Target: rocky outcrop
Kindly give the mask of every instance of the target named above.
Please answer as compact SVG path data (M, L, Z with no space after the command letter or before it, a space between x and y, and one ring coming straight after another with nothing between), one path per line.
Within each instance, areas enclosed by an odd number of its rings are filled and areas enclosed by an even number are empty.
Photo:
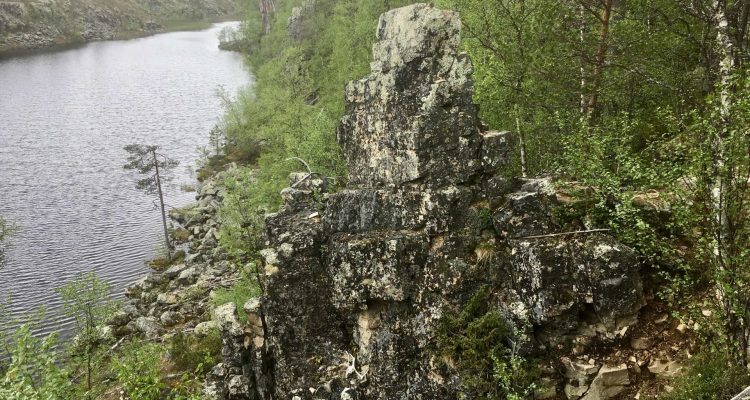
M111 2L92 0L56 0L40 1L0 1L0 54L8 52L46 48L62 44L114 39L163 31L163 24L178 21L198 21L230 16L237 14L237 3L233 0L201 0L195 1L173 0L157 0L145 2L138 0L126 0L118 2Z
M290 38L296 41L301 41L305 38L306 34L305 30L306 28L305 22L309 19L310 15L314 10L316 0L304 0L301 6L293 8L287 23L287 32Z
M454 399L466 394L458 361L439 349L438 328L448 315L460 314L471 297L483 290L482 309L502 317L504 326L532 338L522 351L551 361L547 399L570 391L572 398L603 399L619 394L629 382L628 370L619 365L572 366L567 377L554 371L565 371L564 362L550 354L568 354L624 335L643 303L638 257L634 252L603 233L566 234L552 211L559 203L550 179L518 180L495 176L496 169L508 161L512 139L506 132L481 132L474 103L471 61L458 50L461 23L458 14L421 3L385 13L379 21L371 75L346 87L346 110L337 133L349 165L350 179L346 189L328 194L326 178L293 173L281 211L266 218L264 295L245 307L251 322L240 331L234 314L224 331L225 362L215 368L212 393L227 399Z

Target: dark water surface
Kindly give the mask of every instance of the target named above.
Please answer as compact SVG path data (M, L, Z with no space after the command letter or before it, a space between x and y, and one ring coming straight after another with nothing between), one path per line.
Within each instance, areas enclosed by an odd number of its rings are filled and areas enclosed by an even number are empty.
M222 23L202 31L167 33L140 39L92 43L75 49L0 60L0 214L20 225L21 230L13 237L6 264L0 271L0 300L10 295L12 315L21 316L40 307L48 308L43 330L65 329L68 323L59 314L60 301L53 289L73 278L78 272L94 270L99 276L113 285L115 294L120 297L125 286L143 276L149 270L143 263L159 249L161 227L159 212L152 205L153 198L134 188L135 175L122 169L126 156L122 146L135 142L161 145L165 153L180 161L172 187L166 188L166 201L176 207L190 202L194 195L180 191L179 184L191 184L198 146L206 146L208 132L221 114L221 102L215 94L220 85L230 93L252 82L239 54L218 50L217 34L222 27L233 23Z

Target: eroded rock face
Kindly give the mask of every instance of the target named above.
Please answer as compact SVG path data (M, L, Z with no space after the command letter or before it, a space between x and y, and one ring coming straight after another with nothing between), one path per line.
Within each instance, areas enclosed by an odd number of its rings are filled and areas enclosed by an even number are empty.
M635 252L603 234L576 236L543 236L561 231L552 211L557 205L554 187L549 179L515 180L494 176L495 169L507 161L512 137L507 132L480 132L472 97L471 62L458 52L460 16L422 3L385 13L380 19L371 75L347 86L347 108L337 135L350 165L350 184L342 191L327 194L328 180L294 173L282 195L285 205L266 220L264 295L245 306L250 322L244 329L241 350L237 328L225 329L225 352L243 354L241 374L233 357L224 363L234 369L219 393L244 393L248 399L456 399L461 391L457 370L436 349L436 327L445 314L460 312L468 300L484 286L490 289L486 307L507 317L508 324L535 337L527 353L570 349L572 338L583 333L596 338L629 323L642 304L643 297ZM629 381L619 368L596 365L571 378L582 382L567 389L589 400L593 393L618 394ZM548 396L554 396L555 385L550 385Z
M305 37L306 22L308 19L310 14L314 11L316 0L305 0L301 6L293 8L287 23L287 30L289 37L296 41L302 41Z
M457 52L460 41L461 22L458 14L422 4L390 11L381 17L373 53L372 73L362 80L351 82L346 89L347 109L338 131L338 137L348 159L351 184L359 186L399 186L406 183L422 181L436 185L456 184L469 181L482 169L483 160L479 157L484 139L477 131L477 108L473 103L472 65L468 57Z

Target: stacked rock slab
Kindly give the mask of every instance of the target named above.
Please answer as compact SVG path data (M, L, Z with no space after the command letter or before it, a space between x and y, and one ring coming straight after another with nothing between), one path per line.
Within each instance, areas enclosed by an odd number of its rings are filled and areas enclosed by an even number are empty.
M350 178L347 188L327 195L328 180L306 174L292 174L290 188L283 190L284 207L266 219L264 295L249 308L263 321L245 329L245 352L254 350L263 357L248 357L241 371L245 378L232 377L233 384L248 382L247 390L224 390L231 399L460 399L461 387L457 373L436 349L434 328L444 314L458 311L482 287L491 287L491 308L499 310L511 320L527 322L529 332L555 332L555 341L543 335L536 349L567 345L561 338L580 331L579 315L584 311L594 314L603 331L610 331L639 311L642 295L635 253L605 235L591 236L565 244L558 238L528 238L561 230L549 212L557 202L548 180L510 180L492 175L509 157L510 136L502 132L480 132L473 90L471 61L458 51L461 25L459 15L423 3L387 12L380 18L371 75L346 86L346 110L337 134L349 164ZM557 246L570 246L567 251L556 252ZM262 382L264 387L252 387L252 382ZM228 344L237 342L228 335Z

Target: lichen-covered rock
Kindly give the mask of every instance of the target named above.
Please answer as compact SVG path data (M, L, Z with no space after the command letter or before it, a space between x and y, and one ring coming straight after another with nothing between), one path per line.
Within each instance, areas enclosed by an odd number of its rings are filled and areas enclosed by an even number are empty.
M482 140L477 129L477 107L472 103L473 90L471 62L467 56L458 52L461 23L458 13L441 10L424 3L389 11L381 17L373 53L372 73L362 80L351 82L346 89L346 111L338 131L338 137L348 160L351 184L362 186L400 185L405 183L421 181L434 184L454 184L468 181L483 167L480 159Z
M290 38L296 41L302 41L305 37L306 32L305 31L306 27L305 23L309 18L309 14L313 12L316 1L314 0L305 0L301 6L293 8L287 23L287 32Z
M157 339L163 331L163 327L157 322L155 318L143 317L138 317L133 323L133 331L141 333L148 339Z
M472 98L471 62L458 52L460 21L458 15L422 3L387 12L380 18L371 75L346 87L346 111L337 134L351 170L347 188L329 195L327 179L306 173L290 175L290 187L282 191L283 207L266 218L262 296L245 304L248 323L237 327L233 305L216 314L222 330L224 363L213 376L224 376L217 389L227 399L231 393L255 399L456 399L466 394L458 364L439 349L438 332L447 315L459 314L476 292L486 291L480 307L519 334L535 335L523 352L545 356L551 348L567 352L575 335L607 339L613 330L628 325L643 303L638 260L634 252L603 233L548 236L563 233L555 220L556 192L550 179L510 179L494 176L496 168L506 162L512 140L507 132L481 132ZM591 400L589 393L618 394L628 383L627 370L569 361L566 393ZM557 385L551 381L543 394L554 397Z
M552 331L549 335L552 341L560 337L561 331L572 330L581 323L582 316L603 325L602 330L612 331L631 324L644 303L641 280L638 273L640 263L634 251L605 235L595 233L578 237L556 237L520 240L511 242L511 255L510 272L513 277L512 287L528 308L528 316L534 325L548 325Z

